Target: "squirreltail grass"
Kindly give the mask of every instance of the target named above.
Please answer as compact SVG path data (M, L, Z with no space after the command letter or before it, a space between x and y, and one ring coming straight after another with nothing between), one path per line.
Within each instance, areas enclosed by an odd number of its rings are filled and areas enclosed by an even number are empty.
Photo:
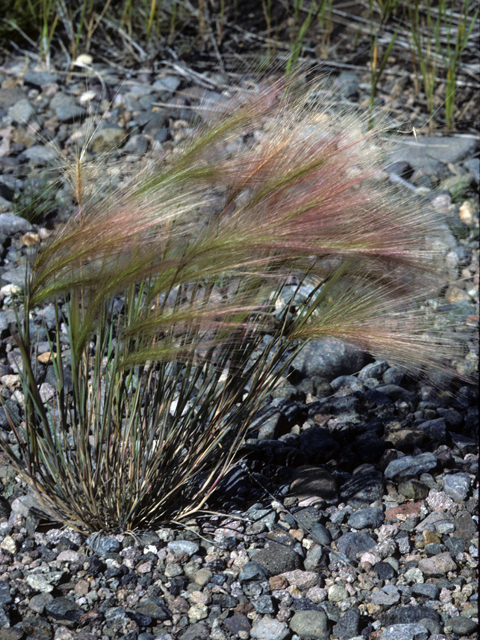
M441 287L436 255L425 245L437 222L425 210L396 196L379 177L379 132L366 132L366 120L328 110L322 86L300 89L293 79L273 81L250 93L245 91L208 113L203 123L165 163L149 162L106 198L84 196L75 217L54 235L35 258L25 288L24 303L14 332L22 358L24 413L21 423L11 420L12 442L0 441L13 464L55 518L83 531L127 531L188 517L202 509L231 464L263 399L283 379L295 354L309 339L327 337L346 341L405 366L411 372L448 367L459 346L440 308L430 303ZM53 399L47 401L36 383L34 343L28 319L33 309L53 300L57 327L50 335L51 364L56 380ZM293 283L309 293L301 305L284 291Z

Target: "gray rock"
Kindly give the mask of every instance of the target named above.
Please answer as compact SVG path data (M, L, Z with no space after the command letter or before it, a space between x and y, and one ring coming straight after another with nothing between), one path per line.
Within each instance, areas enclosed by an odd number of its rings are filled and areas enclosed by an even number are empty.
M307 638L323 640L327 640L329 637L328 621L327 616L323 611L309 610L305 611L296 611L290 622L290 629L301 638Z
M356 529L373 528L379 527L384 521L384 514L380 509L373 507L367 507L354 512L349 518L347 522L349 526Z
M271 543L269 546L256 552L253 557L253 560L267 569L270 573L273 576L290 571L301 568L302 560L300 556L292 549L279 544Z
M29 71L24 74L23 79L24 83L30 84L37 87L40 87L47 84L59 82L59 76L47 71Z
M335 583L337 584L331 585L328 589L328 600L333 603L342 602L348 598L348 592L342 584Z
M428 558L424 558L419 561L418 567L424 575L432 577L440 577L445 575L450 571L457 571L457 566L449 553L445 552Z
M341 388L347 388L353 391L364 392L365 388L363 384L357 377L350 375L343 375L336 378L330 382L330 384L333 390L336 391Z
M40 593L40 594L33 596L30 600L28 604L29 609L41 615L44 613L46 605L53 601L53 596L49 593Z
M389 365L386 361L380 360L368 364L364 367L361 370L358 374L358 378L361 380L365 380L371 378L380 379L385 371L389 369Z
M157 90L164 91L175 92L179 86L181 82L180 78L173 76L166 76L165 78L160 78L153 83L152 87Z
M242 631L246 633L250 633L251 628L251 624L248 618L243 614L235 614L224 621L224 625L228 630L234 637L239 637L239 632Z
M388 627L382 633L380 637L381 640L428 640L430 634L428 630L423 626L414 622L413 624L399 624Z
M480 181L480 158L470 158L464 162L464 166L468 169L473 176L478 185Z
M461 538L456 537L452 536L444 536L442 542L446 546L448 551L450 552L452 556L456 556L459 552L464 552L466 547L466 541Z
M13 598L10 592L10 587L7 581L0 581L0 606L7 605L13 603Z
M99 129L92 138L90 145L92 151L96 153L106 153L117 147L119 147L126 142L127 138L125 131L120 128L109 127L107 128Z
M260 581L267 580L271 576L270 572L264 565L254 561L250 562L247 562L242 568L238 577L238 580L240 583L248 581Z
M8 112L13 121L19 124L27 124L35 112L35 109L27 98L23 98L14 104L13 106L9 108Z
M387 369L383 374L382 378L383 382L387 385L393 384L399 386L402 382L405 376L405 370L400 367L396 366L392 366Z
M438 419L429 420L425 422L418 424L417 428L424 432L433 441L444 444L447 440L447 431L446 424L444 418L436 418Z
M94 536L92 535L86 539L86 542L94 552L101 556L102 556L108 553L114 553L119 551L121 546L119 542L114 538L106 536Z
M400 159L409 162L414 169L420 169L428 165L432 159L445 164L451 163L455 164L470 156L473 156L478 144L476 139L468 137L454 136L450 137L432 136L427 136L406 142L402 142L395 146L391 153L393 159L397 160Z
M8 109L20 100L26 98L25 94L20 87L10 88L0 89L0 109Z
M457 502L465 501L468 495L471 480L467 473L460 473L456 474L448 475L444 477L444 490L447 495Z
M256 621L255 622L250 633L251 637L257 640L284 640L289 637L290 633L286 624L270 617L268 615Z
M418 480L414 479L410 479L400 483L397 490L399 494L404 496L409 499L416 500L420 500L424 499L428 496L430 489L426 484Z
M359 350L346 344L332 340L311 340L302 350L293 361L292 366L300 372L303 376L308 377L316 376L321 377L328 381L336 378L341 375L345 375L355 373L361 369L364 361L364 354Z
M478 625L475 621L460 615L456 617L448 619L446 622L446 626L450 626L453 632L461 636L473 634L477 629Z
M22 620L21 625L23 630L28 636L36 638L38 640L51 640L53 633L52 625L47 621L40 617L28 616Z
M419 596L422 596L434 600L436 600L440 592L440 588L436 585L432 583L419 583L411 586L412 594Z
M130 138L127 143L123 148L123 153L132 153L142 155L146 153L148 148L149 142L148 138L146 136L139 134L141 135L135 135Z
M59 624L67 624L78 621L81 616L84 612L82 608L73 601L65 597L57 597L45 606L45 613Z
M203 622L199 622L192 625L179 636L179 640L210 640L210 631L207 625ZM162 633L161 637L157 636L157 640L169 640L173 637L168 634L164 638Z
M369 599L374 604L381 605L390 606L399 602L401 596L398 589L395 585L388 584L381 588L382 589L375 588L372 592Z
M18 232L24 232L31 231L33 228L30 222L23 218L12 213L0 213L0 234L7 236L11 236Z
M477 442L473 439L466 436L462 434L451 432L450 435L453 443L460 451L464 456L468 453L475 453L477 446Z
M342 71L339 75L334 81L334 85L339 91L341 97L348 99L356 97L358 93L358 86L360 82L360 78L359 74L355 71Z
M392 565L388 562L379 561L375 564L374 569L378 576L382 580L389 580L394 577L396 572Z
M321 515L318 510L313 507L307 507L294 512L295 521L296 520L300 526L308 530L312 529L312 526L318 523L320 519Z
M4 282L10 283L18 286L22 288L25 286L26 280L26 265L22 265L12 269L5 271L1 274L1 277Z
M319 569L322 563L323 553L322 546L317 544L309 549L307 553L306 557L304 561L304 567L306 571L311 571L315 572Z
M410 456L407 456L391 461L385 470L384 474L386 478L392 479L396 479L412 477L425 473L433 469L437 466L437 459L433 453L427 452L414 457Z
M21 153L21 158L25 158L32 162L40 165L47 164L55 160L57 156L53 149L46 145L33 145Z
M343 553L351 559L355 559L357 554L365 552L371 549L376 543L372 537L365 533L354 533L350 532L343 535L335 541L339 551Z
M163 621L172 617L172 614L163 601L157 597L150 597L140 602L135 608L136 613L150 617L155 620Z
M332 536L330 531L326 527L320 523L316 523L318 524L313 525L311 529L311 534L314 541L321 545L329 546L332 540Z
M341 488L340 495L341 500L353 507L357 507L374 502L381 499L384 493L384 478L382 473L378 471L367 471L355 475L344 483Z
M276 607L273 600L271 596L265 595L258 598L252 598L251 603L254 607L256 612L262 614L276 614Z
M353 607L348 609L333 628L333 634L341 640L349 640L359 634L360 624L360 613L357 607Z
M78 105L74 104L66 104L64 105L60 105L56 107L55 112L57 117L60 121L65 123L79 120L85 116L87 112L84 108Z
M178 554L186 553L189 557L199 552L200 547L198 543L192 541L184 540L175 540L177 541L172 541L167 544L168 549L172 551L173 553Z

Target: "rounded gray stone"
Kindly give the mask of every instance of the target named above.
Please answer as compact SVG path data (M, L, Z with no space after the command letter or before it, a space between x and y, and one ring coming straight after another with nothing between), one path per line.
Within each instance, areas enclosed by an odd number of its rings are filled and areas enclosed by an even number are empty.
M8 112L10 116L16 123L20 124L24 124L28 123L32 116L34 115L35 111L32 105L28 99L24 98L15 103L13 106L9 108Z
M317 640L327 640L329 637L328 621L327 616L323 611L310 610L308 611L297 611L290 621L290 629L301 638L309 638Z
M444 492L456 502L461 502L466 500L470 487L470 476L466 473L459 473L445 476L444 481Z
M355 559L356 555L370 550L376 543L372 537L365 533L347 533L337 539L336 543L338 550L346 555L351 559Z
M348 520L348 525L355 529L376 528L380 526L384 521L384 514L380 509L373 507L367 507L358 510L351 514Z
M296 357L291 365L306 377L319 376L329 381L339 376L355 373L362 368L364 361L364 354L359 350L346 344L337 341L326 339L328 340L313 340L308 343Z
M289 631L285 623L279 621L267 615L254 623L250 633L251 637L257 640L284 640L290 636Z
M385 477L390 479L405 478L419 475L427 472L433 469L437 466L437 459L434 454L430 452L425 452L414 457L412 456L407 456L391 461L386 468L384 473Z
M168 549L174 553L179 554L186 553L189 557L197 553L200 548L199 544L193 541L181 540L175 540L177 541L172 541L167 544Z
M273 576L290 571L301 568L302 560L300 556L291 548L278 544L273 543L253 555L253 560L267 569L270 573Z
M448 619L446 625L451 627L453 632L459 635L469 635L473 633L478 629L478 625L475 621L460 615L456 617Z

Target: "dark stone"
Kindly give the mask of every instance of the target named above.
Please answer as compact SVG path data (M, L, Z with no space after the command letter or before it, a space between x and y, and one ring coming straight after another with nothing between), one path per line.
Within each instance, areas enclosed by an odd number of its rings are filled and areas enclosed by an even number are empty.
M75 622L77 622L84 612L82 608L73 601L65 597L56 598L45 606L45 613L60 624L69 624Z
M255 581L268 579L271 575L269 570L265 566L264 564L256 561L247 562L242 568L238 577L238 580L240 583L250 581Z
M212 593L212 598L211 602L212 606L217 605L225 609L232 609L236 607L238 603L238 599L230 595L222 593Z
M133 611L126 611L127 615L135 622L136 622L139 627L147 627L151 625L153 620L151 616L146 615Z
M373 528L378 528L384 521L384 514L380 509L373 507L366 507L356 511L349 517L348 522L349 526L356 529Z
M242 631L249 633L251 628L250 622L246 616L242 614L234 614L234 615L226 619L223 624L234 637L238 637L239 632Z
M382 580L389 580L393 578L396 574L395 570L390 563L381 561L375 564L374 569L378 576Z
M473 634L477 629L478 625L475 621L460 615L460 616L448 619L445 624L451 627L453 632L461 636Z
M317 523L319 522L321 516L318 510L313 507L307 507L294 512L294 516L299 525L309 530Z
M321 545L329 546L332 540L332 536L330 531L321 523L316 523L318 524L313 525L311 529L311 535L314 541Z
M51 625L45 620L39 617L28 616L22 620L22 627L26 634L35 638L38 640L50 640L53 636L53 630Z
M276 614L276 607L273 600L271 596L267 595L263 595L258 598L252 598L251 603L254 607L257 613L264 614Z
M141 602L136 606L135 611L138 614L151 617L155 620L163 621L172 617L172 615L170 611L160 598L156 597L151 597Z
M308 458L314 464L320 464L325 463L334 458L340 453L341 448L337 441L331 437L328 429L317 426L312 426L301 433L299 437L299 448Z
M10 587L8 582L6 581L0 581L0 605L8 605L12 603L13 603L13 598L10 593Z
M417 428L424 432L433 441L444 444L447 440L447 431L446 424L444 418L438 418L424 422L417 425Z
M360 506L374 502L381 499L384 493L384 478L382 473L378 471L369 471L355 475L342 485L340 492L340 499L353 507Z
M356 555L361 552L365 552L371 549L376 543L374 539L369 535L365 533L346 533L339 538L336 542L338 550L346 555L351 559L355 559Z
M337 636L342 640L349 640L349 639L359 635L360 621L360 613L357 607L352 607L346 611L344 615L340 618L337 624L333 628L333 634Z
M179 640L209 640L210 636L210 632L208 627L204 622L200 622L191 626L186 630L179 636Z
M327 340L313 340L308 343L296 357L292 364L293 368L297 370L305 377L319 376L329 381L341 375L345 375L355 373L362 368L364 361L364 356L363 352L348 345L334 340L325 339Z
M430 619L436 622L441 622L441 619L438 613L429 607L416 605L416 606L408 605L410 606L392 608L381 617L382 625L386 627L398 624L410 624L417 623L423 619Z
M384 405L392 404L392 400L384 393L377 390L377 388L367 390L364 395L365 401L365 406L367 409Z
M45 71L27 71L23 76L23 82L34 86L39 88L43 85L59 82L59 77L53 73Z
M440 588L436 585L432 583L426 583L422 584L416 584L412 585L411 590L413 595L420 596L434 600L436 600L440 592Z
M270 543L269 546L262 549L255 553L253 560L267 569L272 576L289 571L301 568L302 560L300 556L291 548L278 544Z
M91 577L95 577L107 569L106 564L100 559L98 555L93 555L88 559L89 567L87 570L87 576Z
M477 531L476 525L472 518L471 514L466 511L461 511L456 517L454 522L456 535L463 540L470 541Z
M443 543L451 554L453 556L454 556L461 552L464 552L466 547L466 542L463 538L444 536L442 540Z
M111 553L118 552L121 547L120 542L114 538L106 536L91 536L86 540L86 544L96 553L101 556Z
M292 607L295 611L310 611L308 610L317 611L323 611L325 603L317 604L312 601L308 598L301 598L293 600Z

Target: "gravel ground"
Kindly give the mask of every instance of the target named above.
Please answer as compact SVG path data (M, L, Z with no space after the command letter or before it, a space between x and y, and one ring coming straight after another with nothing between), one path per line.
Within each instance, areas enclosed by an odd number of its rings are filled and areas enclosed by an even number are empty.
M48 527L33 496L27 495L10 467L0 460L4 498L0 496L0 640L127 638L131 640L323 639L406 640L472 640L478 636L478 415L476 388L452 383L449 395L436 390L435 380L417 382L384 361L375 361L341 345L314 342L295 360L293 375L260 410L245 449L245 464L232 469L212 506L228 515L198 519L185 530L163 529L133 536L83 536L70 530ZM56 158L52 143L38 137L48 134L67 157L83 142L90 122L104 115L89 148L98 155L117 145L117 155L133 165L143 154L162 155L180 141L190 127L198 100L221 101L216 81L200 86L181 76L140 73L124 78L99 66L91 76L66 82L64 74L25 69L24 61L13 61L0 70L0 392L12 412L19 409L18 352L7 328L14 319L13 301L23 281L28 254L51 233L52 225L63 216L48 192L43 201L56 215L30 222L16 215L15 201L42 187ZM444 223L436 242L453 282L445 292L445 302L459 313L472 333L470 352L456 366L460 373L474 374L478 361L472 334L478 321L478 201L473 194L479 180L477 141L470 136L430 137L393 148L387 172L400 189L415 190L419 206L433 208ZM46 331L54 325L51 305L31 320L40 341L40 356L48 350ZM8 437L6 414L0 408L0 430ZM49 392L47 369L43 392Z

